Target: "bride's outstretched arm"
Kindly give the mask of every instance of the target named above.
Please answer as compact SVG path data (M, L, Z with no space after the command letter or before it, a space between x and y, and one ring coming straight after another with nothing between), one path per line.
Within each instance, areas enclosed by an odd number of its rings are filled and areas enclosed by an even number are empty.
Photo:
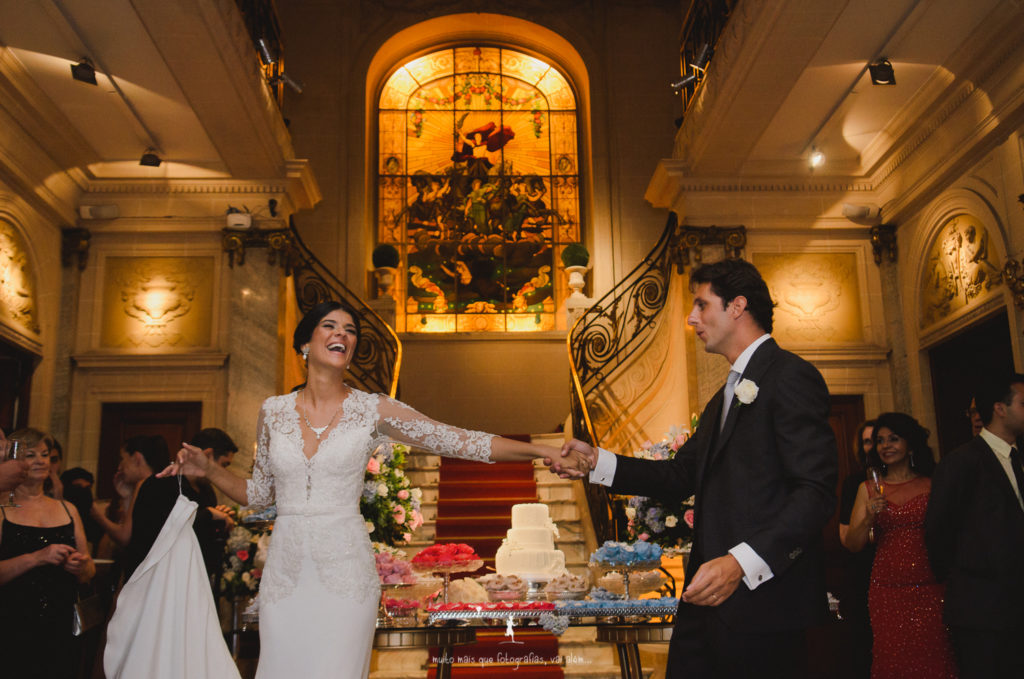
M463 429L432 420L409 406L390 398L382 397L379 403L377 429L378 434L390 439L424 448L440 455L474 460L482 462L521 461L543 458L550 461L561 460L563 468L576 469L574 476L581 476L590 469L583 455L576 458L561 458L561 452L557 448L504 438L483 432Z

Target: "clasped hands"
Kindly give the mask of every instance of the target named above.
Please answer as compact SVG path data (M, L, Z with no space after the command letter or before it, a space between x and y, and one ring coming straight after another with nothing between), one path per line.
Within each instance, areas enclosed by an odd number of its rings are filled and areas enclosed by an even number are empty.
M72 546L61 543L53 543L35 553L39 565L53 565L62 567L67 572L77 576L81 573L84 566L90 557L78 551Z
M597 451L592 446L573 438L562 446L560 457L555 458L549 457L544 458L544 464L550 468L551 472L557 474L560 478L567 479L583 478L593 469L597 462Z

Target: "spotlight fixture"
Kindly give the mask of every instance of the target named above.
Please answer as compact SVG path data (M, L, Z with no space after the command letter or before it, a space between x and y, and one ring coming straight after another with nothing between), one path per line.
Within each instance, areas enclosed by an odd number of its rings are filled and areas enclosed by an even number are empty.
M679 93L684 87L693 82L697 79L697 74L690 74L677 81L670 84L670 86L675 93Z
M278 83L282 82L292 88L295 92L300 94L303 92L304 86L302 82L293 79L285 73L281 73L281 74L270 79L269 82L272 86L276 86Z
M873 85L895 85L894 69L890 61L885 57L869 64L868 68Z
M705 68L709 59L711 51L709 43L704 43L692 65L694 68L701 69Z
M823 165L825 161L825 154L814 147L812 147L812 151L809 157L809 164L812 170Z
M150 167L159 167L162 161L152 147L146 149L139 162L140 165Z
M278 61L271 53L264 39L260 37L257 41L257 46L259 50L263 63L267 65L274 64Z
M94 66L88 58L83 57L77 64L72 64L70 67L73 79L82 82L93 85L97 85Z

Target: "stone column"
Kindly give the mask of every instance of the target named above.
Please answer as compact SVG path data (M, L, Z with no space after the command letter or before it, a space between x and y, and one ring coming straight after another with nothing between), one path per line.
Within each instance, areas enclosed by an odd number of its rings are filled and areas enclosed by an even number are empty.
M62 271L57 346L52 394L52 406L49 433L67 446L71 406L72 370L71 359L78 320L79 295L82 273L87 264L91 233L85 228L72 228L62 230ZM65 449L65 468L70 451Z
M890 348L890 377L895 411L912 413L912 404L908 376L908 362L906 338L903 320L903 310L902 293L900 285L896 238L896 226L892 224L883 224L870 228L871 240L875 261L878 265L882 290L889 291L882 298L882 307Z
M277 393L281 387L282 359L278 339L283 271L280 266L268 263L265 256L253 256L229 269L228 299L228 396L224 428L240 448L235 463L240 472L247 472L251 467L256 437L256 425L262 400Z

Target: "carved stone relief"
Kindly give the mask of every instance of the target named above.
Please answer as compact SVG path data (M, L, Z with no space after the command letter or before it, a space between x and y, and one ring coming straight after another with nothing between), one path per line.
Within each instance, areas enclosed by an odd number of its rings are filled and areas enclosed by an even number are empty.
M852 253L755 253L752 259L767 283L775 303L773 336L782 344L795 343L862 342L864 338L856 255Z
M0 220L0 318L37 334L40 332L37 309L35 275L31 268L25 244L16 228L8 222Z
M968 215L961 215L951 219L938 233L927 256L925 274L922 282L921 313L921 328L927 327L961 309L971 305L974 300L1000 282L1001 276L998 268L991 261L994 256L989 251L989 238L987 230L976 218Z
M210 346L211 339L214 257L155 257L149 258L111 257L106 260L103 293L103 312L100 344L104 347L183 349Z

